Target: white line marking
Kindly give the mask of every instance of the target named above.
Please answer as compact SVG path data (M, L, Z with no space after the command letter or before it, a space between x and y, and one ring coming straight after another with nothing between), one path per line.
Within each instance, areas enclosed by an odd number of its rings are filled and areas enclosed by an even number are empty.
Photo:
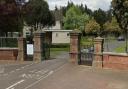
M16 88L12 88L10 89L14 89Z
M18 71L21 69L16 69Z
M50 75L53 74L54 71L50 71L48 74ZM45 76L42 76L38 78L39 80L43 77Z
M25 81L26 80L21 80L16 83L12 85L5 89L15 89L13 87Z
M34 72L38 70L32 70L28 72L34 73Z
M34 73L40 74L38 73L44 74L50 70L41 70Z
M12 71L9 73L14 73L16 71Z
M39 82L43 79L44 79L51 75L54 71L50 71L47 75L41 78L37 81L31 84L25 88L23 89L27 89L33 86Z
M21 67L23 69L26 67Z
M0 73L4 73L5 68L3 67L5 66L0 66Z
M9 74L5 74L2 76L7 76Z

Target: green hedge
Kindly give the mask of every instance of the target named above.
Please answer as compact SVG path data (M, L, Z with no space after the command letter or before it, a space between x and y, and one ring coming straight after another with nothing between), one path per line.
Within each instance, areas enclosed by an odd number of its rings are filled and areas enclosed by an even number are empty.
M52 43L51 48L67 48L71 45L67 44L53 44Z

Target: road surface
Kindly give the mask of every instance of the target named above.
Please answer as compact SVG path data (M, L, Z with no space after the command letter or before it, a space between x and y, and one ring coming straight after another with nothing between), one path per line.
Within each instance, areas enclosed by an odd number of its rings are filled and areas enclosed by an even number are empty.
M56 59L51 60L43 61L39 63L33 62L22 64L1 64L0 67L0 89L31 89L31 87L33 87L37 83L42 80L48 77L54 73L61 68L66 64L69 58L67 57L69 57L68 53L62 53L62 54L56 57ZM38 88L39 87L35 88L38 89Z

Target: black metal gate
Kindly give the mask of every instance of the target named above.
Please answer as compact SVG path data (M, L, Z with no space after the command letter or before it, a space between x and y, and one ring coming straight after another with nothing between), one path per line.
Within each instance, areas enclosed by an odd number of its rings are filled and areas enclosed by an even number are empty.
M44 43L43 44L43 50L42 54L43 60L49 59L50 57L50 45L52 45L46 42Z
M94 53L94 45L82 45L81 48L80 57L79 64L84 65L92 66L92 64Z

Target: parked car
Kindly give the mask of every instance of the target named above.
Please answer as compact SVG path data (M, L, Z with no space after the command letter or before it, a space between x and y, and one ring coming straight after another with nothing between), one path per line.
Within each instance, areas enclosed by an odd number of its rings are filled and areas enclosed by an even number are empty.
M124 36L120 36L116 39L119 41L125 41L125 37Z

